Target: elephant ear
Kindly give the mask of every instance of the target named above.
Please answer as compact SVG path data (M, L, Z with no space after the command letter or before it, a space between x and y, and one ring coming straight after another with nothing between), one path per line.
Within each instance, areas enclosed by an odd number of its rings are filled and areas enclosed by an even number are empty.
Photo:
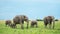
M23 17L26 18L26 16Z
M26 17L25 19L27 22L28 18L28 17Z
M28 18L28 17L24 15L24 20L27 20Z

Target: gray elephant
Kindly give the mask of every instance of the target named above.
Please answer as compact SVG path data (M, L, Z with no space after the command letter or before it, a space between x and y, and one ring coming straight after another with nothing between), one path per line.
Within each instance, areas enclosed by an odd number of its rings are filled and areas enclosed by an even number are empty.
M12 22L9 26L12 28L16 28L16 25L13 23Z
M53 30L55 25L55 21L54 18L55 20L54 16L48 16L44 18L44 24L46 28L49 23L49 27L50 29L53 23Z
M28 29L29 22L28 17L24 15L18 15L13 18L13 22L15 25L16 27L16 24L20 24L22 29L24 29L24 26L23 25L25 20L27 23L27 27Z
M5 23L6 27L7 25L10 26L11 22L11 20L6 20Z
M36 26L37 28L37 21L36 20L32 20L31 23L31 27L32 27Z

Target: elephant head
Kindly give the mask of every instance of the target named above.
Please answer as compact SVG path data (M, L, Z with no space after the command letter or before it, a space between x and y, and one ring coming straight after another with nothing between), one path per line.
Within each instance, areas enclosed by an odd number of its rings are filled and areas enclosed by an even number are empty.
M28 29L29 21L27 16L24 16L24 21L28 22L27 23L27 27Z

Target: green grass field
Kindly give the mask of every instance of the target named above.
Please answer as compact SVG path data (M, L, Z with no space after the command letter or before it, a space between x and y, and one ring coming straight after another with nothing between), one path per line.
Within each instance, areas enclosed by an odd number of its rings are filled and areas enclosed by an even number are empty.
M29 25L29 29L26 29L26 24L25 22L24 27L23 31L20 27L20 25L17 25L17 28L14 29L7 26L7 28L4 22L4 20L0 20L0 34L60 34L60 21L56 21L55 25L55 29L50 29L47 27L48 28L44 28L44 26L43 21L39 21L38 24L38 28L35 27L33 28L30 27L30 23Z

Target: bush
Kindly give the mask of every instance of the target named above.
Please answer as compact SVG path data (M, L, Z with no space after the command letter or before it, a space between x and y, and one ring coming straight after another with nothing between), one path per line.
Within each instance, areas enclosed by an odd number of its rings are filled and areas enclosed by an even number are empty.
M38 21L44 21L41 19L35 19Z
M60 21L57 19L55 19L55 21Z

